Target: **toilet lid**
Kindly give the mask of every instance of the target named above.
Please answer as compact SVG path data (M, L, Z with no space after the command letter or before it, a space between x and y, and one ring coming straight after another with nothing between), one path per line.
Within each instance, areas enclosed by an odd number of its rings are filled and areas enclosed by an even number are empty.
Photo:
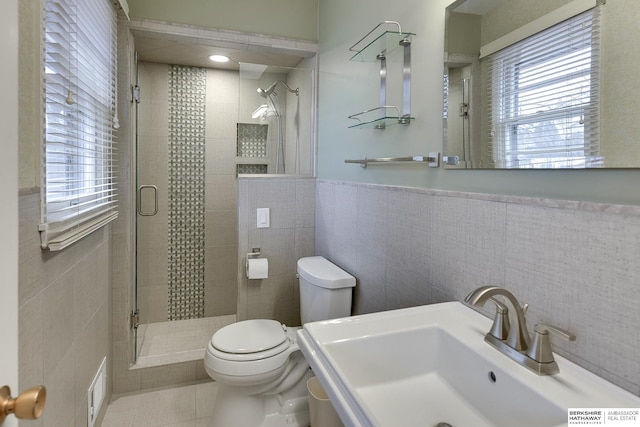
M225 327L216 332L211 339L211 343L213 347L225 353L242 354L247 354L260 352L274 348L282 344L287 339L284 326L275 320L261 319L256 319L238 322Z

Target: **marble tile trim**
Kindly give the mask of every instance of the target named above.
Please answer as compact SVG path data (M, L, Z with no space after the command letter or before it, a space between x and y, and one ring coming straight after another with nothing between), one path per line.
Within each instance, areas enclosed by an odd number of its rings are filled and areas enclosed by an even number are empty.
M435 196L488 201L522 205L545 207L563 209L570 209L589 212L597 212L622 215L636 216L640 216L640 206L634 205L625 205L594 202L541 198L507 195L453 191L384 185L326 180L318 179L317 183L325 183L335 185L343 185L361 188L382 189L390 191L394 191L416 193Z

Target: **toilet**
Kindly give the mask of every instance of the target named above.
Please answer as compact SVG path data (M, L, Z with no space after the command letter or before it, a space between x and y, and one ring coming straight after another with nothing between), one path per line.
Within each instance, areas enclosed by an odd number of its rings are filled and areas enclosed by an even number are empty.
M309 414L306 381L314 375L298 346L296 332L300 327L288 327L274 320L264 319L255 319L238 322L220 329L212 336L204 356L205 371L218 383L218 390L213 410L212 427L309 427ZM355 278L321 256L300 258L297 263L299 283L301 323L349 316L351 312L352 289L355 285Z

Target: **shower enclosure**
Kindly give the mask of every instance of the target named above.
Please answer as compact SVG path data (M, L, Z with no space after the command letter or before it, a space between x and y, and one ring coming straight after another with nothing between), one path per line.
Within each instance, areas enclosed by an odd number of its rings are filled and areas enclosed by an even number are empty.
M268 117L270 112L276 118L277 126L276 150L275 159L276 157L275 174L286 173L285 136L283 133L281 108L277 93L275 90L277 85L280 84L284 86L288 92L299 96L299 88L293 89L288 86L286 82L282 80L278 80L273 83L266 89L258 88L257 91L269 104L261 104L256 111L252 114L252 118L259 118L264 119ZM299 131L298 123L294 121L296 133L296 137L294 142L295 146L294 152L296 162L294 166L294 173L298 173L299 167ZM296 106L296 114L299 107L299 103Z
M301 57L298 68L241 62L236 69L219 69L174 64L169 57L165 63L145 61L143 52L137 64L137 84L133 91L136 105L136 178L137 197L136 234L136 279L134 321L136 342L133 362L140 367L163 365L201 358L203 350L214 330L236 321L238 278L238 240L236 194L237 174L251 173L311 175L313 171L313 139L314 71L310 61ZM266 104L264 111L256 116L256 110Z

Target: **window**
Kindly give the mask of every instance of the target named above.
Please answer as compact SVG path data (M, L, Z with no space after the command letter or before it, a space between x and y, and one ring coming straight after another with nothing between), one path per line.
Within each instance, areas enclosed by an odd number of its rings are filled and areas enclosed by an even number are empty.
M60 250L115 219L117 215L116 175L114 129L118 127L116 103L116 17L109 0L45 0L45 47L45 138L43 156L41 239L43 249Z
M599 78L599 8L594 8L525 39L486 57L481 65L487 74L487 103L485 112L488 124L485 135L496 167L509 168L571 168L602 167L603 161L599 154L599 125L598 110Z

